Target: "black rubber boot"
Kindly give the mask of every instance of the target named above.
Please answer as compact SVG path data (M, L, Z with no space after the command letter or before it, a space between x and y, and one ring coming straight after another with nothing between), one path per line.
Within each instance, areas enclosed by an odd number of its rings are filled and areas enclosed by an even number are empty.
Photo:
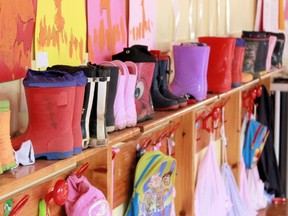
M104 65L110 70L110 80L108 84L109 86L107 90L107 107L105 115L106 123L106 129L108 133L111 132L113 132L115 129L115 123L114 108L114 104L117 88L118 79L119 73L119 68L117 67ZM94 67L98 65L94 64L93 64L89 62L88 65L88 66L92 66Z
M177 100L170 99L163 96L159 90L159 83L158 81L159 77L160 65L160 61L158 60L156 60L155 68L153 76L152 85L150 91L153 103L154 109L159 111L170 110L174 110L180 107L178 103Z
M169 90L168 85L169 80L166 75L171 73L171 60L169 56L167 55L160 55L160 59L159 60L160 64L159 71L159 81L158 86L159 84L159 90L161 94L165 97L173 100L177 100L178 103L180 107L183 107L187 105L187 100L183 97L178 97L176 96Z

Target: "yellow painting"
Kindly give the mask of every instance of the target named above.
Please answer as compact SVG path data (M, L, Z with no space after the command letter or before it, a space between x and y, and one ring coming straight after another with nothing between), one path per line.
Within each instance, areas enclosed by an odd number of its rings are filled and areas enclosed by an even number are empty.
M42 1L38 1L37 8L35 35L35 47L36 63L41 60L37 58L37 52L43 52L48 53L48 62L49 66L57 64L79 65L84 62L84 58L86 50L86 8L85 0L44 0Z

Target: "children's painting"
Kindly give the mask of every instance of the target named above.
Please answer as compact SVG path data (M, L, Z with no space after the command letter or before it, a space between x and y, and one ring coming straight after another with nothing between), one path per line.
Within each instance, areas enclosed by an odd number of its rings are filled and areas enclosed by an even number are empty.
M4 0L0 2L0 69L0 82L10 81L21 78L25 77L27 68L31 67L31 47L32 43L35 24L36 2L35 0Z
M38 1L37 10L37 14L35 34L35 47L36 63L42 61L48 62L48 66L59 64L78 65L84 63L85 59L86 45L86 6L85 1L73 0L47 0L43 1ZM38 55L38 53L46 53L46 55ZM45 56L49 59L39 59Z
M127 47L127 25L125 9L125 0L87 0L87 9L88 31L88 51L89 61L99 64L103 61L109 61L112 59L112 55L123 51L123 47Z
M156 47L156 23L157 5L157 1L153 0L130 0L129 3L129 46L135 45L136 44L140 44L148 46L149 49L155 49Z

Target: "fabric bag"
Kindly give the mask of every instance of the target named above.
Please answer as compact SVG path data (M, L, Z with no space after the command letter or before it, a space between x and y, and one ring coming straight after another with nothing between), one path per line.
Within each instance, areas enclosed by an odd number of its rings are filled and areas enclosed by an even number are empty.
M67 215L70 216L112 216L112 214L108 203L105 197L101 191L95 187L91 185L85 176L78 177L74 174L68 177L67 180L68 185L69 193L68 197L65 203L65 210Z
M175 179L176 169L176 162L174 158L170 156L165 155L160 151L150 151L143 154L139 160L137 164L132 197L129 203L125 216L154 216L158 215L165 216L170 216L172 207L173 197L173 188Z
M212 133L210 136L210 142L207 151L199 163L197 178L195 192L195 216L215 216L213 215L221 216L225 216L229 211L231 207L231 203L229 198L227 195L223 179L221 175L219 167L216 158L214 146L214 139Z
M244 201L242 196L241 195L238 187L236 182L231 168L229 164L228 164L226 147L227 149L227 141L225 133L224 118L224 106L222 109L222 125L220 131L222 143L222 156L223 160L221 168L221 173L224 180L226 191L230 199L232 204L232 208L230 210L227 214L227 216L256 216L257 214L250 206L250 204L247 205Z

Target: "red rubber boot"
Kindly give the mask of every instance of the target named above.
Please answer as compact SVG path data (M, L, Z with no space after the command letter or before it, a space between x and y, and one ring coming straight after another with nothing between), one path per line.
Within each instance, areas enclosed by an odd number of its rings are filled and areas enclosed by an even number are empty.
M35 158L44 157L48 159L61 159L70 157L73 155L74 143L72 125L74 107L75 91L76 81L70 74L58 71L41 72L29 70L23 82L25 89L29 120L26 131L18 137L12 139L12 144L15 150L18 150L24 141L31 140L35 154Z
M234 57L234 51L236 43L236 38L214 37L199 37L199 42L207 44L210 48L210 54L209 58L207 78L208 88L208 92L217 93L222 93L226 92L230 90L232 86L232 74L231 74L233 55Z

